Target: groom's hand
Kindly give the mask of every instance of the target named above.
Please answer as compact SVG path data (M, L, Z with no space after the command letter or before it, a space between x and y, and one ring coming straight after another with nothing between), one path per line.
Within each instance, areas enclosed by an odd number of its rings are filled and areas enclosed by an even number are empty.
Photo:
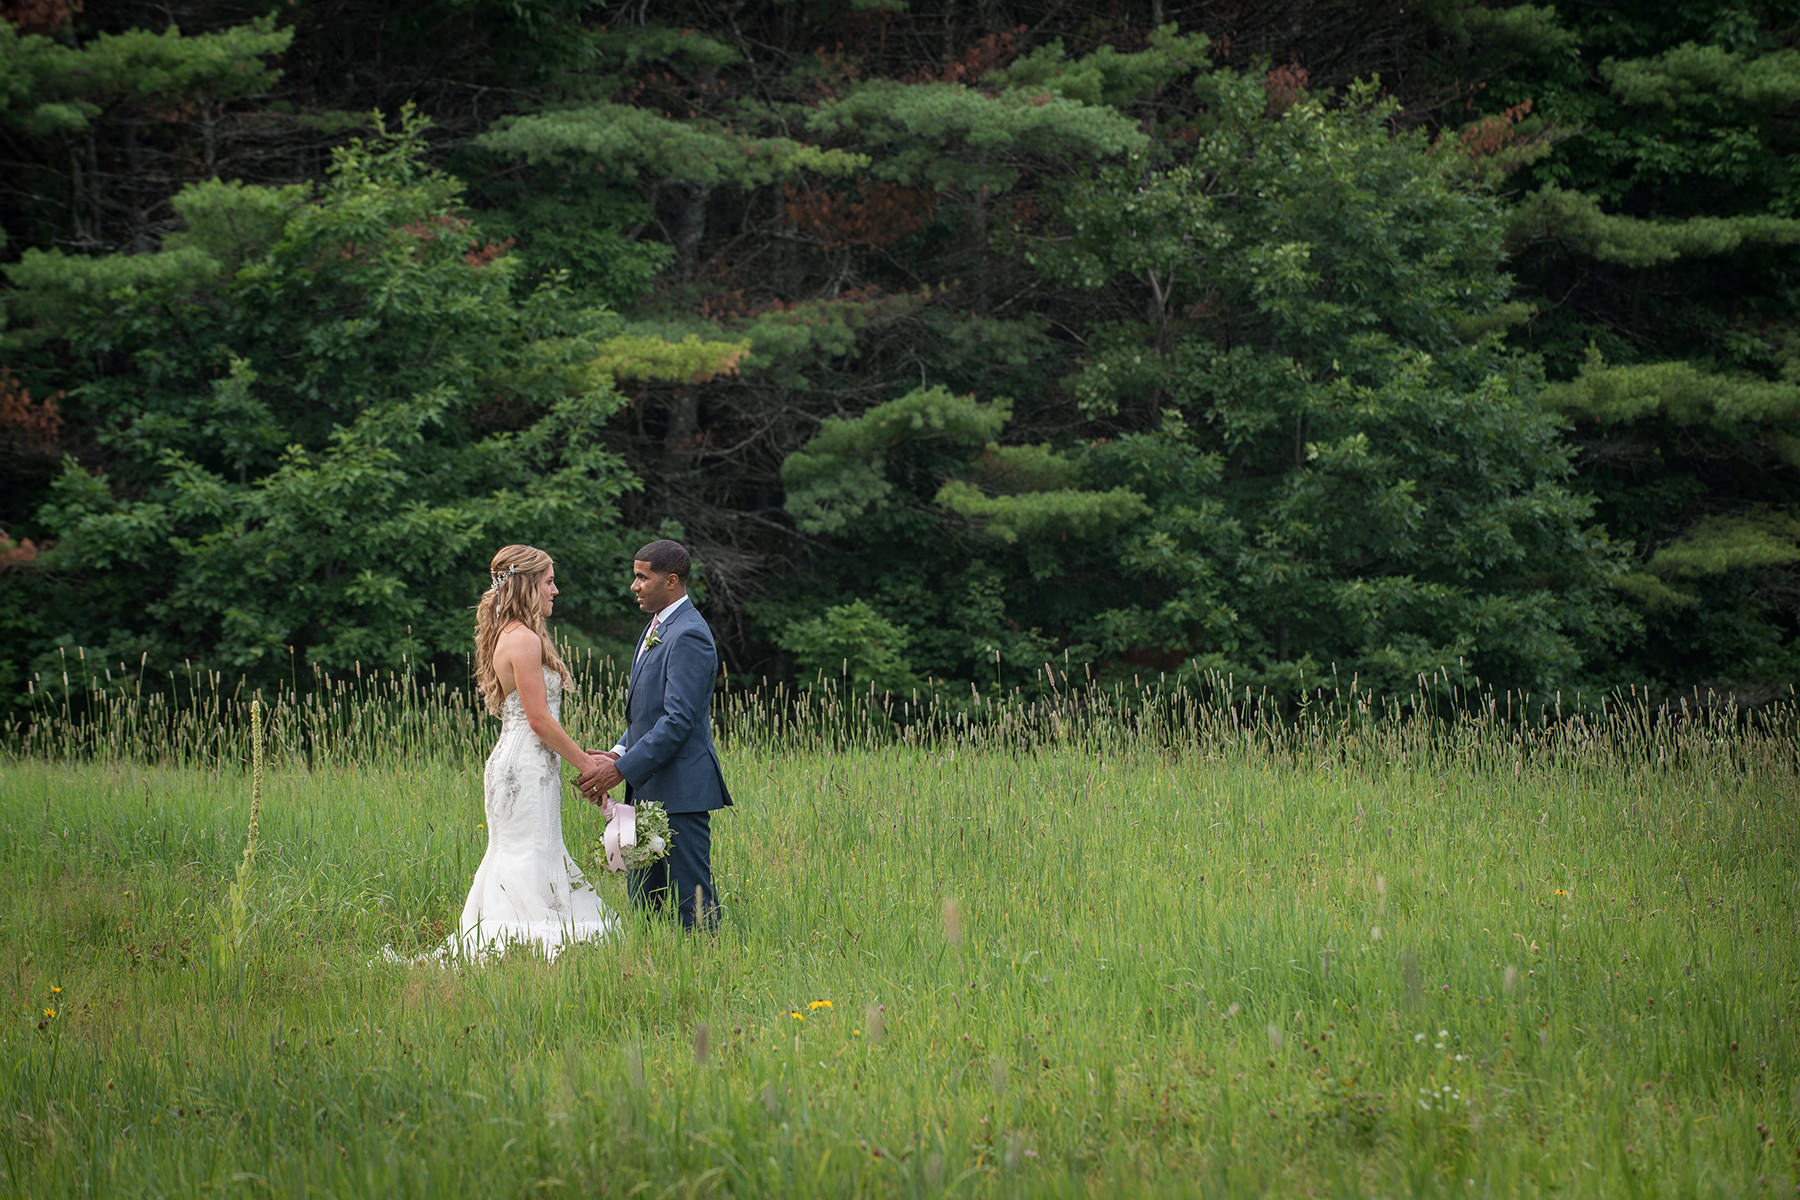
M615 757L609 752L595 754L593 766L579 775L576 782L578 788L587 799L596 803L615 786L624 782L616 767Z
M606 764L606 760L597 752L589 751L590 765L578 774L575 785L579 793L592 804L601 805L609 798L605 787L597 786L600 770Z

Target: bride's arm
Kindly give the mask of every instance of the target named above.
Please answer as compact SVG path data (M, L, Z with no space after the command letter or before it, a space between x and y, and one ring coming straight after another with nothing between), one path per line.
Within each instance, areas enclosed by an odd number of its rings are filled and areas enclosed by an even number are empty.
M510 662L516 682L516 689L529 726L544 744L582 772L593 766L593 758L583 750L550 713L543 679L541 639L534 632L521 627L507 631L498 641L495 652L496 665L503 656Z

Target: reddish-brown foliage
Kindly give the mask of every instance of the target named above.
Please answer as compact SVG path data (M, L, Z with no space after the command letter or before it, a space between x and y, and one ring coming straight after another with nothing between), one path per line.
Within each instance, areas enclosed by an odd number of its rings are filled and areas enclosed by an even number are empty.
M804 184L789 184L786 188L786 213L791 224L816 236L827 251L855 244L872 248L893 243L931 220L937 198L934 191L857 177L854 194L824 190Z
M38 557L39 549L30 538L25 538L16 543L0 534L0 569L31 564Z
M441 237L466 235L471 223L465 218L440 213L430 215L422 220L406 223L397 228L426 244Z
M1476 162L1496 156L1513 145L1517 136L1516 125L1532 111L1533 101L1529 98L1497 115L1489 116L1463 130L1460 135L1460 142L1463 152Z
M885 54L887 47L887 38L889 26L893 15L891 11L886 9L874 9L852 14L849 18L852 22L874 27L874 35L875 52L878 56Z
M1004 65L1017 55L1017 42L1020 34L1027 32L1027 26L1021 25L1016 30L987 35L981 39L958 59L950 63L933 77L941 82L960 83L972 86L984 75Z
M717 295L704 298L698 304L698 315L704 319L714 321L749 316L750 306L741 288L731 288Z
M1295 60L1287 64L1271 69L1266 76L1265 87L1270 115L1276 115L1287 110L1305 93L1311 74Z
M728 97L734 89L730 81L704 76L690 77L666 70L647 70L622 84L612 97L619 103L638 104L647 109L675 119L691 119L700 111L721 98Z
M55 454L62 431L62 418L57 403L63 392L35 401L8 369L0 368L0 451L8 458L45 457Z
M472 246L465 255L465 260L472 266L479 269L489 264L513 247L516 243L516 238L508 237L499 242L488 242Z
M839 44L829 52L823 47L815 48L814 55L817 61L818 76L809 82L809 91L823 101L838 99L859 76L860 72L857 62L853 59L846 57L843 46Z
M0 0L0 19L14 25L21 33L47 35L61 28L74 13L81 11L81 0Z

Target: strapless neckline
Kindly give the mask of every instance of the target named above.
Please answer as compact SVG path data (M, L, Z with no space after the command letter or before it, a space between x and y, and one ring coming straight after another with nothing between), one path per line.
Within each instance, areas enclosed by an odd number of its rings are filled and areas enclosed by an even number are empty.
M548 667L542 667L546 697L552 716L559 716L560 702L563 690L563 682L560 674ZM504 726L525 720L523 704L516 686L502 701L500 716Z

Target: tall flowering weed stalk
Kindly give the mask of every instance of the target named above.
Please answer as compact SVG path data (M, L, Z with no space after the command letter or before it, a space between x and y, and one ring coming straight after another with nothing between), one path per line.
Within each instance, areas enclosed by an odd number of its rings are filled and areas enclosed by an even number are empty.
M261 696L253 696L250 705L250 744L252 769L251 792L251 808L244 851L227 896L226 904L219 917L219 930L216 941L221 961L227 961L233 958L246 939L250 924L247 896L257 846L263 793L264 753Z

